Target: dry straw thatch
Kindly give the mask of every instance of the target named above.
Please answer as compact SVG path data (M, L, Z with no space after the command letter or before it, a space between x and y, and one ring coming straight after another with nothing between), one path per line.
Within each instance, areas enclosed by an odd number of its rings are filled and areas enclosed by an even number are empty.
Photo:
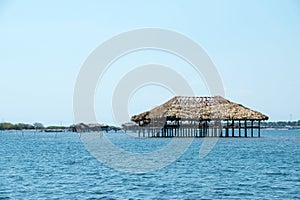
M268 120L268 116L256 111L250 109L240 104L234 103L224 98L219 96L209 97L198 97L180 96L176 96L163 104L154 108L149 111L136 115L132 116L131 120L135 122L143 121L145 123L149 123L153 119L162 119L168 117L174 117L183 120L216 120L214 119L223 120Z

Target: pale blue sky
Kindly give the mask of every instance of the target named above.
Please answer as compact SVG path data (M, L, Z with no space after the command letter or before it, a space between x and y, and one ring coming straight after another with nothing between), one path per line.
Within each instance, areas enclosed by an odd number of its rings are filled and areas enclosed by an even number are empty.
M190 37L204 48L215 64L222 78L227 98L267 114L271 120L290 120L291 114L294 121L300 119L300 97L299 93L300 79L300 1L295 0L277 1L177 1L41 1L10 1L0 0L0 68L1 72L0 83L1 98L0 105L0 121L21 122L31 123L38 121L48 124L73 124L72 100L75 81L81 66L90 53L99 45L107 39L122 32L134 29L148 27L164 28L176 31ZM97 93L95 97L96 102L95 106L98 120L105 123L115 124L111 116L110 99L110 92L123 74L118 72L118 66L127 66L129 71L133 66L154 62L165 63L182 73L185 78L190 79L194 90L199 96L207 94L204 85L195 85L194 74L192 70L183 70L179 67L187 64L182 61L165 54L151 51L144 53L136 53L116 62L104 78L98 89L107 92L107 97ZM137 92L130 102L129 113L141 112L158 104L172 96L171 92L152 86L144 88ZM158 97L149 99L149 91Z

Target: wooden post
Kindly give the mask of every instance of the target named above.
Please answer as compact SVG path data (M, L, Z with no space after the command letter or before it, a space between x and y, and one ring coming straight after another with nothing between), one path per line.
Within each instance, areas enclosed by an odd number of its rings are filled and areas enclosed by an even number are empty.
M229 124L228 120L227 119L226 128L225 137L228 137L229 135L229 126L228 128Z
M214 137L217 137L218 135L218 127L216 125L214 129L215 131Z
M253 120L251 120L251 137L253 137Z
M245 137L247 137L247 121L246 119L244 123Z
M260 137L260 119L258 122L258 137Z
M241 121L239 119L239 137L241 137Z
M138 137L141 137L140 132L140 127L138 130Z
M208 128L209 130L208 126L208 123L209 122L205 121L205 137L209 136L208 135L208 130L209 132Z
M199 126L200 130L200 137L203 137L203 126L201 122L200 123L200 128Z
M234 120L232 120L232 137L234 137Z

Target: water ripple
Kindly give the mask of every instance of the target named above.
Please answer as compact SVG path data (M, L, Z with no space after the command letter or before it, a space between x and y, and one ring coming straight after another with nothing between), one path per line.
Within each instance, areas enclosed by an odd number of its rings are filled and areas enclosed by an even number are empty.
M100 163L86 151L77 134L69 133L58 133L56 137L51 133L35 133L29 132L22 135L16 132L12 133L4 132L0 133L0 199L261 199L299 199L300 178L300 131L264 131L261 138L247 138L243 139L235 138L221 138L211 153L203 159L199 160L198 153L203 139L196 139L189 149L175 162L161 170L145 174L131 174L119 172ZM110 137L116 145L133 152L150 152L158 149L167 144L170 140L160 139L140 140L136 138L125 137L113 133Z

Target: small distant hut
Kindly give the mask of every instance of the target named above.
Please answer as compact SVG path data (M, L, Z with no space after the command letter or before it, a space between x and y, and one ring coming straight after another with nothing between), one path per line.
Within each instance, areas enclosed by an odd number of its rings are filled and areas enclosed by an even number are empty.
M256 132L256 136L260 138L260 124L262 120L268 120L268 116L243 106L243 105L232 102L220 96L206 97L175 96L167 102L150 110L131 117L131 121L132 121L138 124L139 137L254 137L254 132Z

